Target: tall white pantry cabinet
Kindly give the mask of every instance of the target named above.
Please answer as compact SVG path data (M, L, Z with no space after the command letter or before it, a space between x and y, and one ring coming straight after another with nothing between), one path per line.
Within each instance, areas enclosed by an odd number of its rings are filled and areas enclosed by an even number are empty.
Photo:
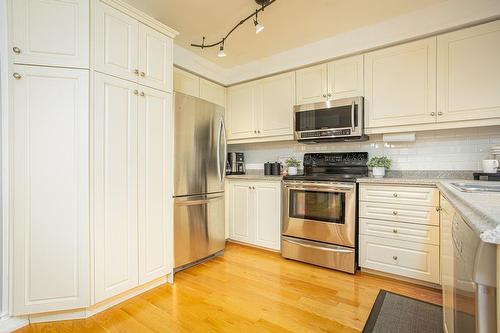
M9 299L11 315L36 315L40 318L52 311L75 310L75 316L84 317L106 307L111 297L126 299L128 294L165 282L172 269L173 230L172 225L172 130L172 42L177 33L119 0L8 0L10 80L9 84L10 180L9 210L12 245Z

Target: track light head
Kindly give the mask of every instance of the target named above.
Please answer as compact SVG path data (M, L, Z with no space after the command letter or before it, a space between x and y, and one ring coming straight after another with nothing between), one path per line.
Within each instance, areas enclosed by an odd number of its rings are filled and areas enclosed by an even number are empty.
M226 54L224 50L224 44L221 44L220 48L217 55L219 56L217 57L226 57Z
M256 34L257 34L263 31L264 30L264 26L261 24L256 20L254 20L255 29Z

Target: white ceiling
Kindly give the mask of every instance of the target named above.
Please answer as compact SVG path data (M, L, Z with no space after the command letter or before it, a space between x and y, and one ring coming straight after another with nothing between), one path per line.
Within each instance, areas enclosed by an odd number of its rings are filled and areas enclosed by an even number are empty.
M218 49L214 48L201 50L190 46L191 42L200 43L202 37L206 36L208 42L219 40L240 20L244 18L258 7L253 0L124 0L181 33L174 41L179 45L225 68L230 68L270 56L277 53L383 21L397 16L406 14L445 1L443 0L349 0L278 0L259 15L259 20L265 27L264 31L256 36L253 23L250 19L227 39L225 47L227 57L219 59L216 55Z

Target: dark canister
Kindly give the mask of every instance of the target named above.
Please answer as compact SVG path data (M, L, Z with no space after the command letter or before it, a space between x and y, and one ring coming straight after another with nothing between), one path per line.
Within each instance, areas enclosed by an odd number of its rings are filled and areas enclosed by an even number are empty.
M280 175L281 173L281 163L277 162L273 162L275 163L272 163L271 174L274 175Z
M272 163L268 162L264 163L264 175L272 175Z

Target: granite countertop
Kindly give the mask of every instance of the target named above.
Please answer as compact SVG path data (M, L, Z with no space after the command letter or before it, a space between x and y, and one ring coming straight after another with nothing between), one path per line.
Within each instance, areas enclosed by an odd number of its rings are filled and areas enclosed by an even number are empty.
M283 177L282 175L273 175L275 176L269 175L264 175L264 170L262 169L252 169L246 171L246 174L242 175L226 175L226 179L230 180L232 179L255 180L276 181L281 181Z
M422 185L435 186L441 179L427 178L395 178L387 177L381 178L365 177L360 178L356 178L358 183L371 183L380 184L413 185Z
M442 180L437 183L437 187L472 228L479 234L482 241L495 244L500 244L500 193L490 192L463 192L457 189L452 184L454 180ZM461 182L484 184L484 181L462 181Z
M390 170L384 178L363 177L357 179L357 183L371 183L390 184L413 185L421 185L436 186L437 183L444 179L457 179L464 180L473 178L473 171L436 171L432 170L418 171L397 171Z

